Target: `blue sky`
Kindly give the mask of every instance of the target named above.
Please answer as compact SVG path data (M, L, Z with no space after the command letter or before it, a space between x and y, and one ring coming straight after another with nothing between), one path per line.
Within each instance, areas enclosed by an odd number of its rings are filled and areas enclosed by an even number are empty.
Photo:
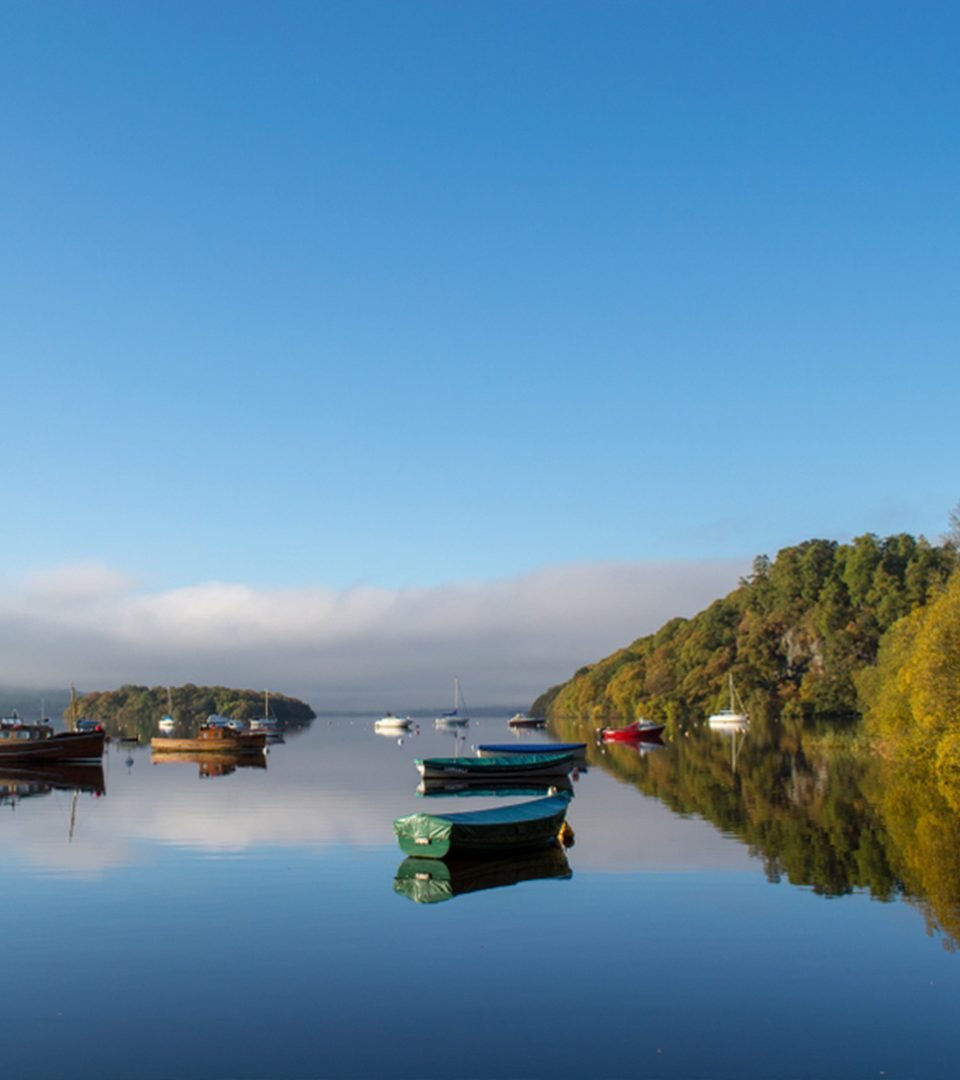
M939 3L429 3L51 3L7 3L0 35L0 214L0 352L7 528L0 539L0 564L9 588L73 565L128 577L130 592L158 596L218 580L257 590L432 590L526 578L548 568L660 563L726 566L719 593L736 583L730 567L815 535L843 539L864 532L941 534L960 495L952 433L960 385L956 355L960 88L957 7Z

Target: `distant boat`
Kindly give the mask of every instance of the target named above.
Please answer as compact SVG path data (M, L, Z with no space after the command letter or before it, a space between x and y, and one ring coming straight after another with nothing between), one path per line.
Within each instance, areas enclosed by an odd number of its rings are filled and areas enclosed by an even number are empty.
M639 719L632 723L620 728L605 727L599 732L603 742L626 742L659 741L666 724Z
M447 854L472 856L499 855L527 848L543 847L555 843L563 826L570 798L567 793L559 793L545 798L481 811L440 814L417 813L394 820L394 830L401 848L405 854L421 858L444 858Z
M544 718L530 717L523 712L516 712L508 721L509 726L514 727L522 727L537 728L544 727L546 722Z
M460 688L459 678L454 678L454 685L453 708L450 712L442 712L435 720L435 725L441 727L448 726L468 726L469 718Z
M729 683L730 704L728 708L722 709L708 717L708 724L712 727L745 727L748 723L748 715L744 709L734 685L732 672L728 675Z
M379 730L405 730L413 727L413 720L409 717L399 717L389 712L375 722L375 727Z
M277 718L270 712L269 695L269 690L264 690L264 714L262 718L252 718L249 723L249 730L253 732L265 732L271 741L282 741L283 726Z
M158 727L161 732L169 733L175 730L176 722L173 716L172 701L172 695L169 686L167 689L167 713L159 720Z
M551 754L507 755L489 757L429 758L415 760L415 764L423 780L475 780L483 782L500 779L511 779L520 776L566 776L573 766L573 751L565 751Z

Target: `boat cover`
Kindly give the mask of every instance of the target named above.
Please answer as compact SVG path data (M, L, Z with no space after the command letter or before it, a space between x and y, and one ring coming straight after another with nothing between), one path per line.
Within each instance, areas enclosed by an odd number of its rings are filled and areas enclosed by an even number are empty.
M478 750L487 753L517 755L525 755L534 754L538 755L565 752L578 752L586 749L586 743L558 743L526 744L521 745L513 744L482 744L478 746Z
M501 769L511 772L521 772L527 769L540 770L552 765L559 765L572 761L573 753L568 751L550 753L514 754L481 758L459 757L415 759L416 766L427 766L433 769L456 770L484 773L495 772Z

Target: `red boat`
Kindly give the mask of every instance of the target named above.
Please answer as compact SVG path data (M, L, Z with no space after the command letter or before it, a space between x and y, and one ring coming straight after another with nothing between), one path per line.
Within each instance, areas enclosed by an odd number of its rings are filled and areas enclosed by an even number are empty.
M601 728L600 736L604 742L621 742L634 743L644 741L651 741L658 742L666 725L662 723L657 723L644 720L638 720L622 728Z

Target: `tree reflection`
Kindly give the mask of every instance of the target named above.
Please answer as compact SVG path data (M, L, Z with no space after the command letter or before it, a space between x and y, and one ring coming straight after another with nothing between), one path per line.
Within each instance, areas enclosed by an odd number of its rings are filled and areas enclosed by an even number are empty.
M947 948L955 949L960 941L960 786L948 784L929 759L888 759L856 749L850 735L812 727L796 719L781 723L769 712L752 714L749 731L718 733L703 725L673 730L667 746L657 752L639 753L631 747L594 745L582 721L552 721L552 732L562 741L587 740L589 761L655 797L677 813L699 815L749 846L763 860L768 880L808 887L823 896L839 896L862 889L881 902L903 896L923 911L930 932L942 934Z

